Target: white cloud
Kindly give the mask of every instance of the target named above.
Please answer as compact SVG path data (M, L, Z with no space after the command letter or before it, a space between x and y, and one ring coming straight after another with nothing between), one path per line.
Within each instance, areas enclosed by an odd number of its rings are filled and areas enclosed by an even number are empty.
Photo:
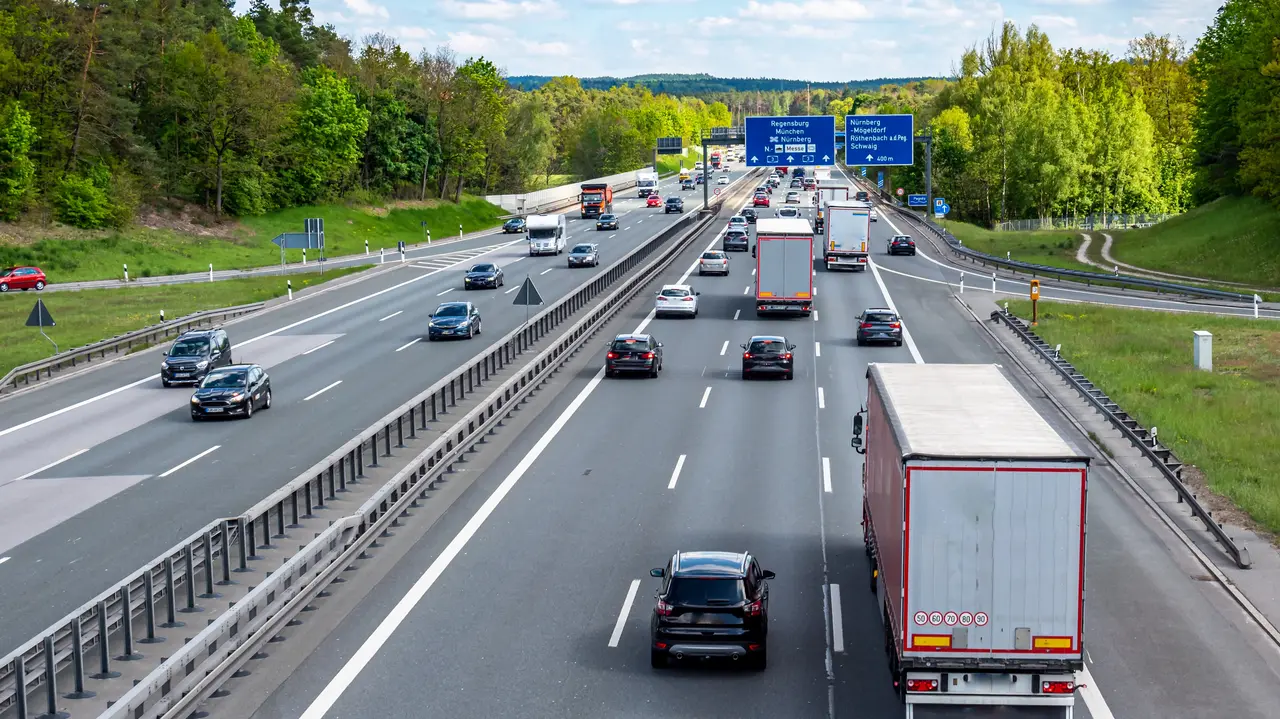
M485 54L494 47L494 40L490 37L466 31L448 33L448 44L451 49L463 55L476 55Z
M1077 20L1072 17L1053 15L1036 15L1031 18L1032 22L1042 29L1048 29L1058 27L1068 27L1073 28L1077 27Z
M556 0L444 0L439 5L446 15L473 20L486 20L509 21L522 16L550 16L559 14L560 8Z
M377 5L367 0L343 0L344 5L359 16L370 17L374 16L389 19L390 15L387 9L381 5Z
M771 2L763 3L756 0L748 0L746 6L739 10L739 16L772 21L793 21L799 19L822 21L845 21L859 19L870 19L875 16L866 4L853 0L804 0L800 2Z
M539 42L522 40L518 43L525 51L531 55L544 56L556 56L563 57L571 54L570 48L566 43L557 41L547 42Z
M633 51L637 53L647 53L649 50L649 41L645 39L631 39L630 44Z

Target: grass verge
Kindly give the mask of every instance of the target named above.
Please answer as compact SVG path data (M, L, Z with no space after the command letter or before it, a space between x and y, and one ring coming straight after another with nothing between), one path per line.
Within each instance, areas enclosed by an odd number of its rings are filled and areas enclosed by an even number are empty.
M940 223L968 248L1000 258L1009 257L1013 260L1067 269L1097 272L1096 268L1076 261L1076 251L1083 240L1080 232L1072 230L1012 232L995 232L967 223L944 220Z
M681 167L688 168L693 168L696 163L702 160L701 150L692 148L688 148L688 156L674 155L662 155L658 156L658 173L663 174L672 173L678 171Z
M176 319L198 311L241 305L268 300L286 294L286 279L292 280L295 291L317 285L368 267L342 267L322 273L307 273L228 280L218 282L61 292L40 295L57 326L44 330L64 351L158 323L162 309L168 319ZM34 328L24 326L37 298L33 292L17 292L0 296L0 377L22 364L50 357L54 347Z
M1051 345L1061 343L1063 355L1145 427L1158 426L1161 442L1202 473L1209 488L1229 500L1270 533L1280 535L1280 477L1274 470L1280 462L1280 323L1209 315L1173 313L1041 302L1037 333ZM1193 368L1192 330L1213 332L1214 370L1206 373ZM1009 301L1010 310L1020 317L1030 317L1029 301Z
M1118 231L1111 234L1114 239L1111 254L1119 260L1142 268L1219 281L1243 283L1260 289L1280 290L1280 235L1275 228L1280 222L1280 210L1257 198L1222 198L1145 229Z
M217 270L268 266L280 262L280 251L270 240L283 232L302 232L304 218L319 217L325 220L326 254L331 257L364 252L366 240L371 251L396 247L398 241L422 242L428 229L435 240L457 237L460 224L464 233L496 227L505 211L479 198L465 196L459 204L437 201L389 203L379 207L317 206L292 208L258 217L244 218L232 226L218 228L220 234L199 234L134 226L120 232L89 232L67 229L66 236L56 236L27 244L0 243L0 266L35 265L44 269L52 283L121 278L126 263L131 277L148 277L208 271L210 263ZM287 261L301 260L301 250L288 251Z

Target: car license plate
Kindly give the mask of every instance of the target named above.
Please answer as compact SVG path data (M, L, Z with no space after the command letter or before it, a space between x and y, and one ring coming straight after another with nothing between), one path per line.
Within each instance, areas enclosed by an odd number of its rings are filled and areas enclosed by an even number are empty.
M176 373L175 372L174 377L179 378L185 378L190 376L190 374L188 373Z
M769 310L778 311L782 311L788 309L786 306L776 305L771 305L766 308Z
M225 408L217 407L209 407L204 411L211 413L218 413L222 412Z

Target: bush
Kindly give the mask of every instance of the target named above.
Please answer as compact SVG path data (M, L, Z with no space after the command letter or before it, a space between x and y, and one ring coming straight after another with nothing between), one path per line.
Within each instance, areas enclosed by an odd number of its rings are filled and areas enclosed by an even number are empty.
M53 202L55 218L66 224L83 229L98 229L108 227L123 228L132 220L139 198L139 193L133 178L122 171L114 175L104 164L91 167L84 175L68 174L59 183L55 190Z

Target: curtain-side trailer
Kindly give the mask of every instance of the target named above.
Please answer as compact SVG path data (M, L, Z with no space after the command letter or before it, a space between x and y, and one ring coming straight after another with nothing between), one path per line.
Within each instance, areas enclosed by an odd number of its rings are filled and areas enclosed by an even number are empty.
M813 231L807 220L796 218L760 218L756 224L756 245L754 252L757 262L756 285L756 313L761 316L772 313L809 315L812 311Z
M823 260L827 270L848 268L859 271L866 269L869 259L870 213L872 208L869 203L850 201L833 201L824 204Z
M872 570L869 583L880 604L891 673L907 719L928 705L1030 707L1067 719L1072 718L1077 671L1083 669L1085 552L1088 458L1068 444L1018 391L997 365L869 364L867 408L855 417L852 445L865 455L862 474L864 539Z

